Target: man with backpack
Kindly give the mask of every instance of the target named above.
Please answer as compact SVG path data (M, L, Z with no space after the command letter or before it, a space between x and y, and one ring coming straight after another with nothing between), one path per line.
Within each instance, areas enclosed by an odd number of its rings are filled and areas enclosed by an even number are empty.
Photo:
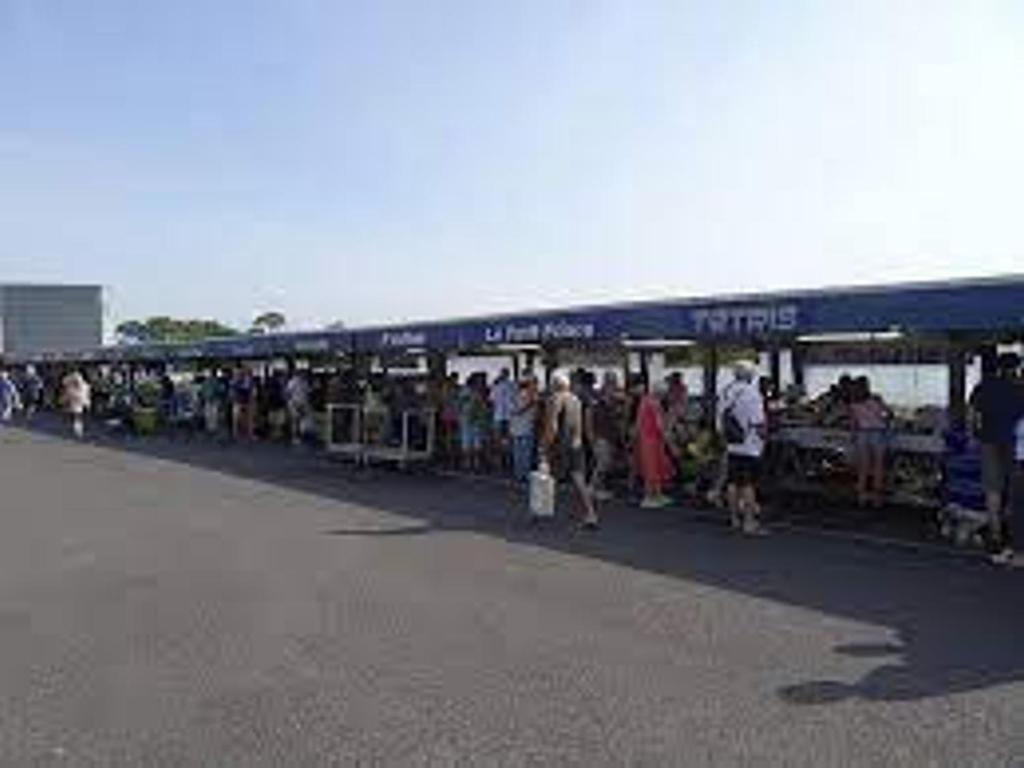
M581 524L584 529L595 530L600 526L591 491L586 481L586 463L584 437L584 414L581 399L572 391L569 379L562 374L556 374L552 381L552 393L547 407L543 445L557 479L570 481L583 512Z
M732 527L740 530L749 535L759 535L764 533L760 523L760 507L757 497L757 487L765 445L766 423L764 400L756 383L757 369L753 362L741 361L734 366L734 380L722 394L719 413L719 425L727 446L727 495Z

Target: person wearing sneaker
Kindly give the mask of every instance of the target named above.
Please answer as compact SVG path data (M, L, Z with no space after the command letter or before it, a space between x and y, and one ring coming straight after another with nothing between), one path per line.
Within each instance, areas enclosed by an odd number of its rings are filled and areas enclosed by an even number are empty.
M1007 515L1010 508L1011 479L1014 473L1015 427L1024 415L1024 395L1021 390L1021 383L1016 373L1020 363L1019 356L1007 352L993 360L983 361L983 376L970 398L975 432L981 446L982 478L990 524L990 544L993 561L1000 564L1013 559Z
M761 462L765 446L766 418L763 398L756 383L757 367L749 361L739 361L734 368L734 380L722 394L719 411L719 426L727 444L727 494L732 526L750 535L762 534L757 488Z

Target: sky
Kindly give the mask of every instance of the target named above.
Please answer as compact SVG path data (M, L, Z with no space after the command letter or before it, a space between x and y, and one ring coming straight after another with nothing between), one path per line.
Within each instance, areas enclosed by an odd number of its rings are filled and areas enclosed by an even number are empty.
M107 290L109 322L148 316L210 317L243 326L262 310L282 310L296 329L342 320L349 326L593 302L1024 272L1024 4L1016 0L781 0L777 2L656 0L406 0L180 0L164 3L111 0L0 0L0 281L101 283Z

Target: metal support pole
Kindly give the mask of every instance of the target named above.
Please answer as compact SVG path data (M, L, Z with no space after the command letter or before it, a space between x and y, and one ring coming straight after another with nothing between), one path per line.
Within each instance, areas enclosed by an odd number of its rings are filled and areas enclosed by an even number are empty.
M430 352L427 357L428 378L432 381L437 382L441 381L446 377L447 367L445 353L437 352Z
M967 351L963 343L953 337L950 341L947 356L947 361L949 369L948 412L951 427L955 430L960 431L966 427L967 419L967 395L966 391L967 371Z
M707 426L714 431L717 431L718 380L719 358L718 348L713 345L707 348L704 361L703 376L703 398L704 416Z
M800 345L795 342L791 348L791 354L793 383L802 393L805 389L805 370L803 350Z
M545 371L545 388L551 388L552 378L557 367L557 354L556 350L546 347L544 350L543 359Z
M779 393L782 389L781 364L781 353L778 345L773 345L769 350L769 358L770 376L774 392Z

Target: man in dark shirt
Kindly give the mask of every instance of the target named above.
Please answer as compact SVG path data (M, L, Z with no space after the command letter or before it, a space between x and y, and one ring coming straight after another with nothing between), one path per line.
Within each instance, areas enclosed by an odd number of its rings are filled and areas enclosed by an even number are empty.
M626 402L615 372L609 371L605 373L601 389L595 399L591 413L591 427L593 434L593 447L595 462L592 480L595 497L599 500L606 500L612 497L606 485L607 477L615 465L616 459L624 449L626 426Z
M982 380L973 391L970 399L975 432L981 446L982 458L982 477L992 534L992 544L998 560L1012 559L1011 544L1008 539L1006 520L1010 482L1014 467L1015 426L1024 413L1024 398L1014 377L1021 360L1015 354L1004 354L999 357L994 367L984 373Z
M247 370L240 366L236 370L230 386L230 395L232 406L233 437L237 440L253 438L253 428L254 424L253 413L254 389L252 378Z
M285 387L286 383L284 371L277 370L273 372L266 385L265 392L265 402L267 422L272 440L277 441L282 440L285 425L287 421Z

